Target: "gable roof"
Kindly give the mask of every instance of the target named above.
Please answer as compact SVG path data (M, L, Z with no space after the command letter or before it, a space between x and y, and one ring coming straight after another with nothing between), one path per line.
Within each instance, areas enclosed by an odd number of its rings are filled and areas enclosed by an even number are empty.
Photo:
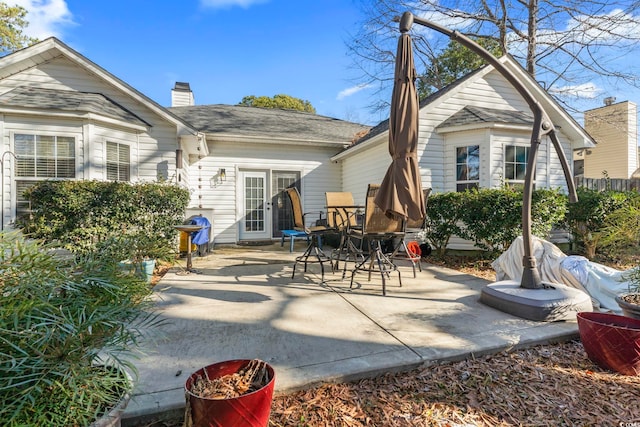
M520 65L516 60L509 55L505 55L498 59L503 65L511 71L542 106L549 117L557 128L561 128L573 141L580 141L581 146L586 147L595 146L595 141L572 116L567 113ZM533 122L533 115L531 111L517 111L495 110L473 107L465 111L466 106L451 117L456 116L453 120L460 121L464 120L468 126L475 120L476 125L484 120L488 121L495 120L491 123L503 123L515 126L523 126L527 116L532 120L528 123L529 129ZM490 63L485 65L471 72L442 89L433 93L419 103L420 110L435 108L436 101L458 92L464 88L466 84L474 81L493 71L499 72ZM388 130L388 118L378 124L366 135L332 158L334 161L351 154L379 141ZM442 124L438 127L438 131L445 131L446 127L440 128Z
M189 123L171 113L168 109L164 107L82 55L53 36L40 42L12 53L0 58L0 80L12 75L62 56L81 68L140 103L165 120L177 126L179 135L193 135L195 140L199 139L197 130ZM206 153L208 149L203 141L198 145Z
M51 89L27 87L19 87L0 95L0 112L6 106L23 109L43 110L54 110L70 112L82 112L104 116L124 122L151 127L149 123L103 94Z
M435 128L440 132L456 130L460 130L471 125L474 128L482 127L482 125L493 126L497 124L518 126L520 125L530 129L533 124L534 119L532 113L510 110L491 109L487 108L481 108L474 106L466 106L455 113Z
M369 130L370 126L350 122L306 112L299 111L234 105L216 105L204 105L171 107L170 111L177 116L190 123L199 131L205 133L209 139L241 139L247 141L299 143L314 145L346 146L356 140L358 134Z
M467 81L472 79L476 75L480 73L488 65L484 65L469 73L438 91L432 93L424 99L419 102L419 109L421 109L437 100L438 99L453 91ZM389 119L385 119L375 126L365 135L356 141L353 145L355 145L373 138L378 135L389 130Z
M216 105L165 108L66 45L54 36L33 45L0 58L0 80L12 75L62 56L89 73L140 103L169 122L175 124L184 141L194 141L206 155L208 150L203 133L211 137L220 137L268 142L280 142L344 147L351 144L359 135L368 131L369 126L304 112L240 106ZM40 109L98 114L135 125L149 126L148 122L103 94L49 89L31 89L27 87L19 87L0 96L0 104L25 111Z

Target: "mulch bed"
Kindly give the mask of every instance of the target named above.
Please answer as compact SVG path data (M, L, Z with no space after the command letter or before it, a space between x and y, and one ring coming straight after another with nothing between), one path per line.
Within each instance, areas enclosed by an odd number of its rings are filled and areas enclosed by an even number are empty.
M580 341L542 346L452 363L430 366L409 372L392 374L348 384L327 384L320 387L276 398L273 405L270 426L538 426L617 426L621 423L640 422L640 377L625 376L600 369L588 359Z
M580 341L571 341L485 356L457 362L439 364L401 373L392 373L351 383L325 384L315 388L273 397L269 427L334 426L338 427L383 426L493 427L516 426L615 426L640 424L640 376L625 376L601 369L588 359ZM149 427L182 427L183 419L173 419L144 424Z

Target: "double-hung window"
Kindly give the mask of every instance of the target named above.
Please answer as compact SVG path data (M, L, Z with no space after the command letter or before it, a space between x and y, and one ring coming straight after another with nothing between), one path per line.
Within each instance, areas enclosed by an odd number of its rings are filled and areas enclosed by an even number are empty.
M505 182L509 185L518 187L524 185L527 164L529 156L529 151L530 147L514 145L507 145L505 148L504 173Z
M23 192L36 183L48 179L76 179L76 165L75 138L67 136L30 134L15 133L14 138L14 151L17 156L15 172L16 180L16 196L17 208L15 213L19 216L28 212L30 208L29 201L24 198Z
M456 191L460 192L467 189L478 188L480 175L480 150L479 145L474 145L470 146L456 147Z
M112 142L107 142L107 153L106 170L107 180L118 181L130 181L130 149L129 145Z
M16 177L32 178L39 180L54 178L76 178L76 170L75 138L66 136L23 134L14 134L14 140L15 152L17 156L16 169Z

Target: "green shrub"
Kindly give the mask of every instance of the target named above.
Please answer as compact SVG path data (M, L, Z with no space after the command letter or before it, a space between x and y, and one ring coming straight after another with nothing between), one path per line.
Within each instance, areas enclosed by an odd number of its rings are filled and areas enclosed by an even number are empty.
M500 189L482 189L457 193L453 192L433 195L429 198L427 210L427 239L437 250L440 255L444 255L449 239L454 235L473 241L476 246L490 252L498 252L506 249L516 237L522 235L522 191L509 188ZM531 233L542 238L547 238L553 226L563 221L567 208L567 197L558 190L540 189L532 193Z
M568 196L556 189L537 189L532 192L531 217L531 222L532 234L538 237L545 239L549 237L550 233L554 226L558 226L562 224L568 210Z
M33 237L69 250L76 254L86 254L95 250L98 242L119 237L126 237L153 247L158 252L160 246L164 247L163 254L175 246L175 239L178 232L172 227L182 223L190 196L187 189L167 183L146 183L134 184L119 182L81 181L43 181L27 190L26 195L31 202L32 212L30 217L21 220L20 225L25 233Z
M460 218L463 224L461 228L461 237L473 241L477 247L491 252L495 252L506 248L521 232L522 192L508 188L501 189L475 189L465 193L464 201L461 209Z
M601 229L596 233L603 250L607 252L609 256L618 257L625 254L632 255L637 255L640 244L640 193L630 192L623 206L610 213L606 218Z
M433 194L428 198L426 225L426 238L440 256L444 255L451 236L461 233L458 224L460 217L464 193L452 192L447 193Z
M568 210L565 219L565 225L571 232L575 240L584 247L585 256L589 259L595 258L597 248L602 237L601 230L606 226L608 217L615 211L624 206L629 196L627 193L615 191L601 191L583 188L577 188L578 201L575 203L569 203Z
M132 276L119 273L115 262L98 253L80 257L62 257L37 241L25 241L15 233L10 234L0 233L0 262L2 266L0 282L0 384L0 417L3 426L86 426L121 399L123 391L130 391L132 386L123 369L135 374L135 367L128 358L135 353L141 341L157 322L150 297L150 287L143 281Z

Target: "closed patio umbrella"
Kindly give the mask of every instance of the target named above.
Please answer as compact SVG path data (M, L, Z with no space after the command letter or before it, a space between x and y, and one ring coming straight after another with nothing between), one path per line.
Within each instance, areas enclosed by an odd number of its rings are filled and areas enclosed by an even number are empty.
M414 63L411 39L407 32L412 23L405 25L401 22L400 29L402 33L398 42L389 124L389 142L388 147L392 161L381 184L375 200L376 205L390 217L409 219L420 221L424 218L425 206L417 157L419 103L415 85L416 73Z

